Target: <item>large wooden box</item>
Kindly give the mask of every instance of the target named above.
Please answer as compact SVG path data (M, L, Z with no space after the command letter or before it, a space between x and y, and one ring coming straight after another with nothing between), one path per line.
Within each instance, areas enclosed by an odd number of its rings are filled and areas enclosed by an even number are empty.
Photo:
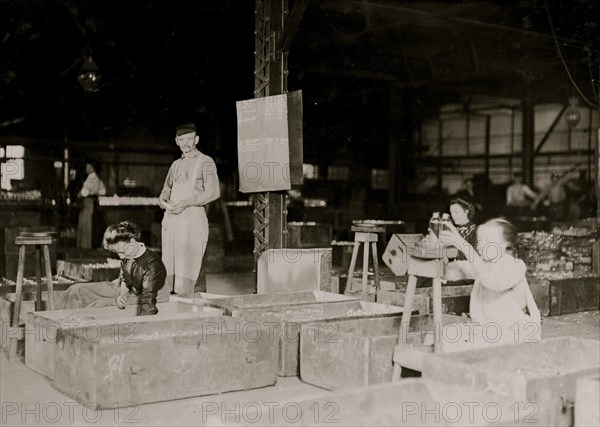
M579 312L596 310L600 310L600 277L585 277L583 278L573 278L556 280L532 279L529 282L532 293L540 311L543 316L555 316Z
M161 330L173 327L177 333L177 326L172 322L181 319L219 316L224 312L220 309L174 302L157 303L159 314L151 316L136 316L137 305L129 305L124 309L119 309L115 306L109 307L74 309L64 310L31 312L27 314L25 333L25 362L28 367L41 374L51 379L54 377L54 362L59 331L83 328L92 337L104 328L111 325L117 327L119 331L132 333L136 332L140 324L147 323L152 327Z
M424 360L423 377L448 384L461 385L470 389L488 390L502 396L525 402L534 402L538 405L549 409L549 425L572 425L573 409L568 407L568 401L578 403L575 399L576 381L580 378L599 373L600 365L600 346L598 341L567 337L544 340L534 344L527 343L499 346L443 355L432 354Z
M315 323L302 325L300 345L300 376L303 381L326 389L337 390L348 390L391 381L393 365L392 359L397 342L402 317L388 317L383 318L350 320L332 323ZM407 344L422 345L433 343L434 324L432 315L411 316ZM444 325L456 322L465 323L468 319L456 316L444 315L442 320Z
M299 353L300 331L303 324L318 322L328 322L355 319L359 318L400 316L403 308L361 301L347 301L345 302L338 302L248 309L236 311L235 316L266 326L275 331L279 331L280 341L279 345L280 355L279 376L294 376L299 374Z
M136 327L135 332L125 331L113 323L101 327L102 335L99 339L91 340L86 336L85 328L61 329L57 335L54 388L86 405L94 405L100 408L112 408L241 390L246 390L275 384L277 379L277 342L266 329L237 318L224 316L209 318L183 318L152 322L129 322Z
M301 305L306 304L326 303L348 301L355 301L356 298L344 295L320 291L295 291L291 292L282 292L266 294L249 294L245 295L212 297L210 294L200 293L173 295L170 300L205 305L207 304L224 309L229 314L237 316L240 310Z

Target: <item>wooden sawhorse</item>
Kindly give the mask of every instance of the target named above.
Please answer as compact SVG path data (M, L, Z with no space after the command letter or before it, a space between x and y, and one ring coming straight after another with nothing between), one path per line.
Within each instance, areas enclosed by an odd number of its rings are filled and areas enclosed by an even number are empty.
M36 310L41 310L42 306L42 284L40 268L41 258L43 252L46 280L46 284L48 295L48 306L49 310L54 310L54 298L50 256L48 247L52 244L52 236L48 233L22 233L15 238L15 243L19 248L19 253L15 300L11 326L13 330L10 337L9 352L9 361L13 361L16 357L18 340L24 338L24 328L19 326L21 314L21 309L23 286L23 281L26 253L26 246L35 246L36 267Z

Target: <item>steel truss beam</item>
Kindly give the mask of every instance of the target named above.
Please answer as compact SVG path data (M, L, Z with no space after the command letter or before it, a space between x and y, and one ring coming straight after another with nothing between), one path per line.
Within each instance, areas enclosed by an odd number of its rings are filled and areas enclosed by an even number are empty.
M257 98L287 93L287 51L277 50L277 43L281 39L288 10L288 0L256 0L255 19L255 85L254 96ZM255 266L262 253L268 249L282 248L286 247L287 226L286 215L286 206L287 194L283 192L254 193L254 254Z

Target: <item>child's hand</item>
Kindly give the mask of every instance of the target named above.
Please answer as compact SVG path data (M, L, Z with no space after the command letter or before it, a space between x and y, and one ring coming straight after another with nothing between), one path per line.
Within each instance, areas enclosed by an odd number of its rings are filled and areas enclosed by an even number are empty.
M455 246L459 249L466 243L464 239L459 233L457 229L451 224L445 224L444 229L440 233L440 242L445 245L450 245Z
M126 308L127 304L127 296L119 295L121 296L117 297L116 304L117 302L117 306L119 309L123 309Z
M439 242L439 239L433 231L432 229L428 228L428 234L425 238L425 240L433 242Z

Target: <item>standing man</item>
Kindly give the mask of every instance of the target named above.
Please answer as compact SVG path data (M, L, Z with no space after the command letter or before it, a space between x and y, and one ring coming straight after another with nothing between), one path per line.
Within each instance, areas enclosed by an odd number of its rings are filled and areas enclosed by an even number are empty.
M541 192L532 204L531 209L535 210L539 203L547 199L549 203L549 218L553 221L563 221L566 213L566 207L567 193L565 184L569 177L569 173L566 174L561 178L557 172L553 170L551 177L551 184Z
M159 198L159 204L165 211L162 227L162 258L167 270L166 286L176 293L193 293L197 279L198 281L204 253L208 241L209 227L204 206L219 198L220 194L219 182L215 163L212 158L200 152L196 147L199 141L194 123L189 123L176 128L176 143L182 152L182 157L174 161L170 168ZM204 289L195 288L198 290L206 291L204 283Z

